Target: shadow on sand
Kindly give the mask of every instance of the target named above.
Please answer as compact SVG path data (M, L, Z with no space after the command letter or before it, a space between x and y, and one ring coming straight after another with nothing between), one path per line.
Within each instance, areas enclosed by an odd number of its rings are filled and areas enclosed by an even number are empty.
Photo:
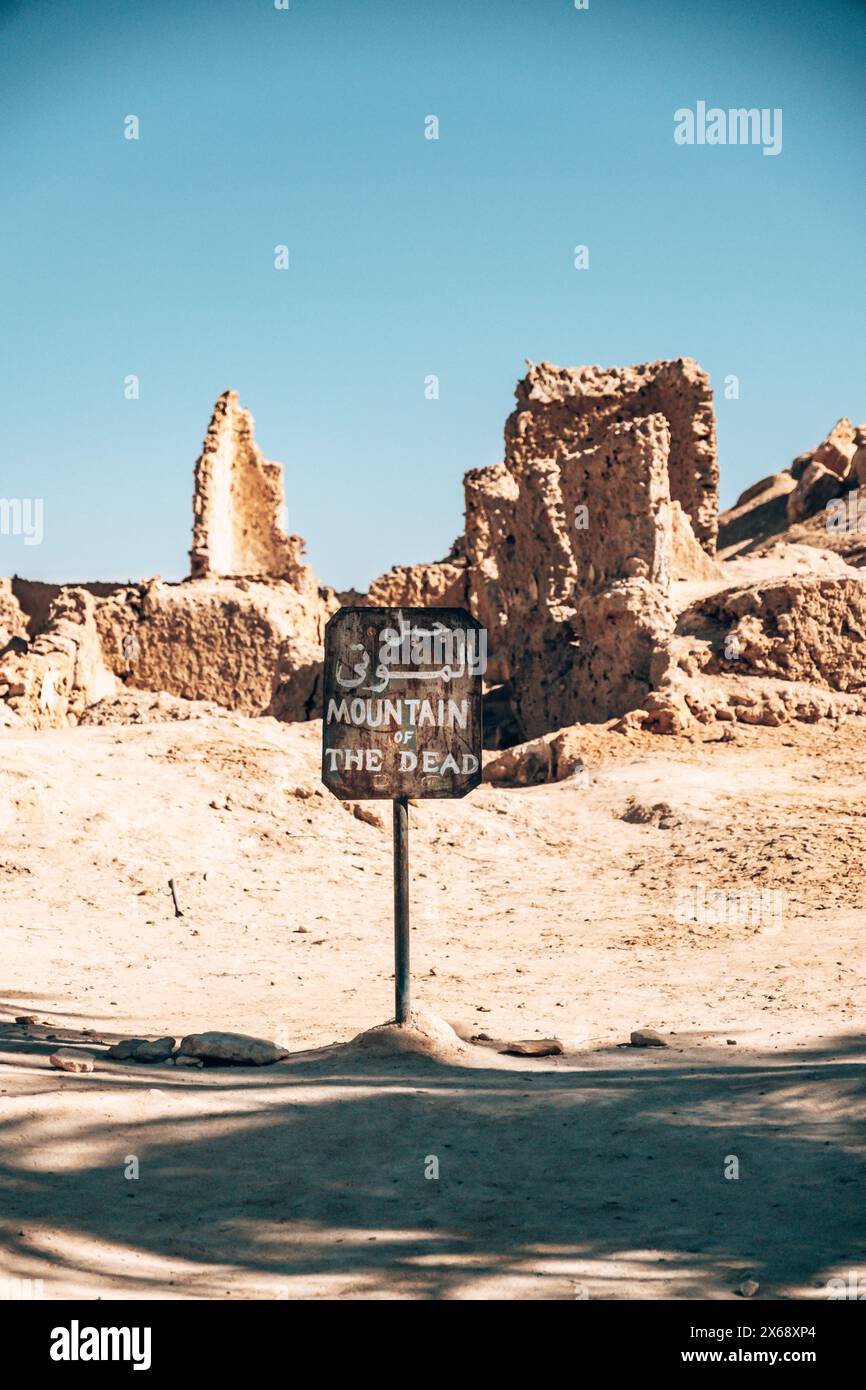
M760 1297L824 1296L828 1274L866 1268L863 1217L864 1038L833 1038L823 1049L770 1056L616 1051L541 1064L495 1057L471 1047L462 1059L367 1052L351 1044L303 1054L261 1071L222 1068L182 1075L171 1069L104 1063L89 1077L44 1071L51 1044L3 1029L2 1060L18 1066L0 1077L0 1209L7 1269L33 1277L74 1279L78 1248L88 1281L99 1277L99 1249L133 1251L139 1266L105 1276L104 1295L417 1297L728 1297L747 1273L761 1283ZM128 1155L139 1159L139 1180L123 1178ZM725 1178L734 1157L740 1177Z

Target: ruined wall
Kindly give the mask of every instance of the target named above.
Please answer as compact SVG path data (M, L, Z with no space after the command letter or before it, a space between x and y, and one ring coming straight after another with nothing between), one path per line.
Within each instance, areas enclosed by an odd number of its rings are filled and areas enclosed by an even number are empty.
M265 460L254 439L254 423L251 414L239 405L237 392L227 391L218 399L195 470L193 541L190 554L191 574L194 578L210 576L296 578L304 547L299 536L287 536L281 527L284 503L282 465Z
M325 621L337 604L310 586L300 591L287 582L239 580L193 580L176 586L157 582L126 588L97 606L96 623L107 667L128 687L163 692L188 699L207 700L249 715L269 714L292 721L318 717Z
M26 616L15 594L12 578L0 578L0 653L11 640L26 635Z
M505 463L517 474L532 460L547 456L558 460L604 438L609 425L661 413L670 429L669 471L670 497L680 502L701 544L711 554L715 549L718 509L718 472L715 423L709 378L691 358L606 369L590 366L567 370L548 363L534 364L516 388L517 407L505 423Z
M408 566L396 566L372 582L367 592L356 600L363 605L393 607L411 606L424 607L466 607L468 600L467 562L464 556L433 563Z
M13 641L0 655L0 724L22 724L33 729L59 727L76 722L85 708L116 691L117 681L105 665L95 619L98 598L81 588L63 589L51 604L44 627L32 641Z
M672 628L667 597L674 579L709 580L720 576L713 557L717 527L718 481L714 414L708 377L691 358L610 370L533 365L516 389L517 406L505 424L505 462L465 474L465 531L461 554L437 565L400 566L373 584L362 602L464 603L488 631L488 683L504 685L499 702L526 739L576 720L603 720L621 713L650 690L650 660Z
M0 722L49 727L77 721L85 707L126 687L210 702L253 715L268 714L292 721L318 717L325 622L338 605L334 592L320 588L310 568L302 562L303 540L284 534L279 524L283 500L282 467L264 460L254 441L252 417L238 405L237 393L227 391L218 401L195 472L192 564L197 577L175 585L155 580L133 585L96 584L68 587L16 579L0 583Z
M702 602L701 609L724 628L727 639L735 639L736 660L725 660L716 654L704 669L723 675L729 674L771 676L848 693L866 692L866 583L858 577L814 580L791 578L767 584L730 588Z
M673 617L668 600L671 584L682 567L703 577L716 568L697 543L685 512L671 501L669 463L671 432L665 415L657 414L610 424L593 443L546 458L525 458L516 470L503 465L466 475L466 538L472 612L496 634L490 646L498 654L509 681L511 705L523 738L529 739L574 722L606 720L634 707L652 689L650 668L656 652L673 631Z
M671 579L672 523L668 469L671 432L664 416L657 414L641 419L611 425L601 440L571 455L560 455L561 489L576 562L577 583L581 588L623 577L645 578L668 593Z

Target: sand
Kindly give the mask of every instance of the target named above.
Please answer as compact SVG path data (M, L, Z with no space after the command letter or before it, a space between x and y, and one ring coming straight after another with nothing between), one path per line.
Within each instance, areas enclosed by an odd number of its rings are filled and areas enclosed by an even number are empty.
M866 721L749 729L691 740L586 731L589 779L514 791L485 785L461 802L430 802L411 807L413 983L421 1030L357 1038L393 1013L390 804L365 802L361 820L319 786L320 724L284 725L191 706L189 721L94 724L61 731L4 733L0 806L0 912L5 956L0 1008L0 1279L41 1280L46 1298L731 1298L744 1276L759 1281L758 1298L826 1298L827 1279L866 1270L866 1238L857 1195L864 1176L863 1004ZM104 1046L120 1038L210 1030L234 1030L279 1041L291 1056L271 1068L192 1070L106 1061ZM47 1060L61 1043L96 1056L91 1075L58 1073ZM564 1055L531 1059L500 1054L508 1040L560 1038ZM654 1028L669 1045L647 1051L627 1046L631 1029ZM684 921L682 894L718 908ZM168 879L175 879L184 916L175 916Z

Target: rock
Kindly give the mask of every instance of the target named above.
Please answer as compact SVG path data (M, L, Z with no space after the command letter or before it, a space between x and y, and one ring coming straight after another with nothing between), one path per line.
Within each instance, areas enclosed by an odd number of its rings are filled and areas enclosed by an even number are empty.
M746 488L738 497L730 510L734 511L739 509L763 494L776 488L781 474L774 474L766 477ZM811 455L805 455L802 467L795 476L799 477L805 469L807 463L811 461Z
M718 542L720 551L736 549L756 539L763 539L786 529L788 523L786 507L788 495L795 490L800 473L795 477L792 472L784 471L773 476L768 485L751 497L745 495L734 506L720 516ZM810 457L803 466L810 462Z
M814 452L812 461L826 468L842 478L848 473L857 448L857 441L854 427L849 419L842 417Z
M851 468L851 473L855 477L859 487L866 485L866 445L860 444L857 449L852 459Z
M617 727L623 731L633 728L639 728L656 734L668 736L679 736L688 732L694 727L695 723L685 697L682 693L674 690L660 690L650 693L639 710L632 711L622 719Z
M760 1286L757 1281L750 1279L746 1279L737 1286L736 1293L745 1298L752 1298L758 1291Z
M712 397L708 377L693 360L683 358L609 370L533 365L516 389L516 408L505 424L506 461L490 468L470 470L464 479L466 530L444 562L396 568L353 601L424 604L451 603L467 606L488 631L487 687L506 687L508 743L531 740L580 721L599 722L626 714L651 692L649 669L658 643L664 643L674 626L666 601L671 578L714 580L718 482ZM497 737L501 720L491 725L488 739ZM550 780L533 771L526 780Z
M643 1048L652 1047L667 1047L667 1043L662 1039L658 1033L650 1029L639 1029L631 1032L630 1037L630 1045L633 1047Z
M511 1041L498 1051L504 1055L535 1057L543 1057L563 1054L564 1050L562 1043L557 1038L537 1039Z
M537 785L555 780L551 743L548 739L538 739L505 750L485 766L482 780L502 786L516 787Z
M209 1061L243 1065L265 1065L277 1062L288 1055L288 1051L269 1041L235 1033L213 1031L185 1036L180 1044L179 1055L194 1057Z
M202 1068L204 1064L200 1057L187 1055L183 1053L178 1053L173 1060L176 1067L197 1068Z
M382 816L372 809L359 803L344 803L351 812L355 818L364 823L372 826L378 829L385 829L385 824Z
M50 1055L49 1061L51 1066L63 1071L73 1073L92 1073L94 1069L94 1059L92 1055L76 1051L62 1049Z
M163 1062L172 1055L176 1044L176 1038L166 1036L155 1040L141 1042L132 1053L132 1057L136 1062L145 1063L156 1063Z
M679 823L677 816L670 804L665 802L649 803L630 798L625 809L620 815L620 819L627 823L633 824L650 825L660 829L669 829L676 828Z
M132 1038L122 1040L108 1048L105 1056L113 1060L128 1060L132 1058L139 1047L147 1044L147 1039Z
M806 468L794 490L788 494L786 505L788 522L792 524L819 513L824 510L828 502L840 496L843 490L842 481L838 474L814 459Z
M671 579L679 581L722 579L722 568L702 547L695 536L690 519L678 501L672 500L670 504L671 532Z
M17 1016L14 1021L18 1025L29 1026L38 1024L38 1017L31 1015L25 1015L21 1016Z
M87 705L114 692L117 684L103 658L96 621L97 599L83 588L73 586L56 590L37 634L25 650L5 655L3 663L2 679L8 687L4 701L15 699L15 710L25 725L35 729L68 726L72 717L74 721Z
M705 669L712 673L775 677L841 692L857 692L863 689L863 646L866 641L866 584L859 578L810 579L797 577L726 590L699 603L697 611L719 623L723 631L719 649L736 639L737 661L728 661L718 653Z

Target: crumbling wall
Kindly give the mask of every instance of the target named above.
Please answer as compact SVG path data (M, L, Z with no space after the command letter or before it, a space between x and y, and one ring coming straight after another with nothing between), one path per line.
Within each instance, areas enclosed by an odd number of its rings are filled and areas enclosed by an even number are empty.
M118 684L104 663L95 617L98 599L80 587L62 590L52 603L43 629L30 641L26 637L13 640L0 657L0 724L21 724L36 729L58 727L76 722L87 706L115 692Z
M718 517L718 472L715 423L709 378L693 359L683 358L622 368L603 369L592 365L569 370L547 363L533 364L516 389L517 405L505 425L506 465L517 474L537 458L548 457L559 461L586 446L601 441L611 425L657 414L664 416L670 431L668 468L670 497L680 502L701 545L710 553L714 552Z
M157 581L124 589L97 606L96 622L107 665L127 687L162 692L192 700L206 700L251 715L271 714L286 721L314 718L319 714L325 621L337 605L334 598L309 585L299 590L287 582L213 579L173 585Z
M468 600L467 561L462 555L433 563L394 567L372 582L367 592L356 600L362 605L392 607L465 607Z
M657 648L674 630L668 597L674 573L674 532L679 560L695 564L695 552L712 565L696 543L686 514L672 506L669 481L670 430L664 415L612 423L594 443L556 457L526 458L514 472L503 465L467 475L467 553L470 563L470 596L476 617L496 621L494 646L509 677L512 708L524 739L576 722L607 720L639 704L651 688L650 666Z
M701 609L724 628L728 651L736 654L733 658L716 655L705 667L708 672L771 676L847 693L866 692L866 582L858 578L821 579L817 580L790 578L766 584L730 588L703 601Z
M464 600L488 632L488 683L499 684L497 711L528 739L579 719L603 720L622 713L650 689L650 661L673 627L667 598L674 579L711 580L720 576L712 557L717 529L718 481L714 416L708 376L689 358L610 370L533 365L516 389L517 406L505 424L505 461L465 475L465 533L461 553L436 566L399 567L377 581L363 598L366 602L460 603Z
M4 650L8 643L14 639L26 636L26 616L14 592L13 581L9 578L0 578L0 654Z
M334 592L321 588L302 559L304 541L281 531L283 492L281 466L264 460L254 441L252 416L239 406L236 392L227 392L218 400L195 472L192 566L196 577L179 584L164 584L158 579L135 585L92 584L66 587L14 579L0 584L0 719L41 728L76 721L85 707L125 686L216 704L250 714L300 720L318 716L322 672L324 623L338 605Z
M301 537L286 535L281 526L284 504L282 465L265 460L254 439L254 422L250 413L239 405L237 392L227 391L218 399L195 470L193 541L190 556L192 577L273 577L295 581L304 547Z

